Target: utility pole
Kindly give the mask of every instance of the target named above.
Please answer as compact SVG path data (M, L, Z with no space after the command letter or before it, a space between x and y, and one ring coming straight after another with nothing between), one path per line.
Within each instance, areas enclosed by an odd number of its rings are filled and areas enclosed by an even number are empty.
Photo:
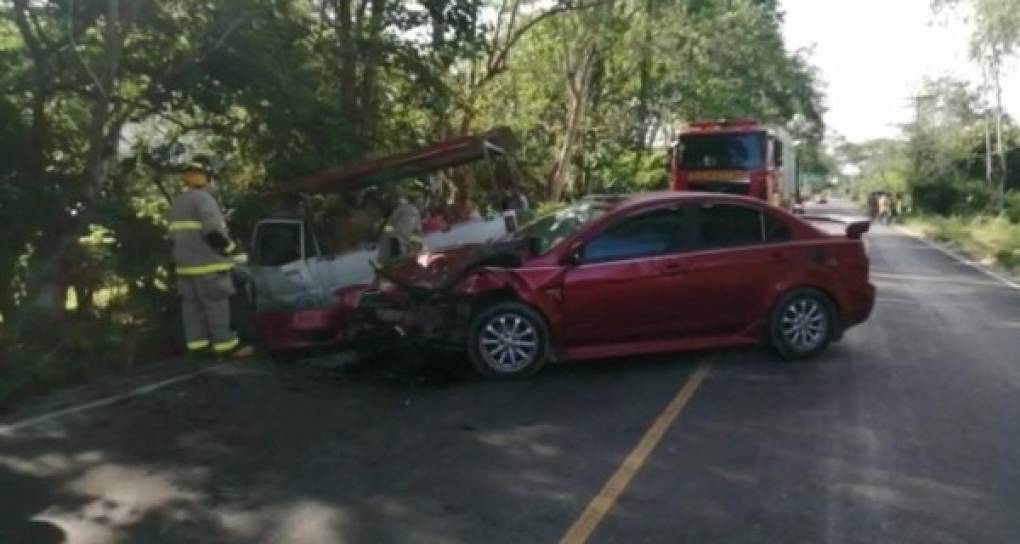
M993 161L991 135L991 111L986 109L983 114L984 120L985 158L985 173L986 183L989 189L995 190L993 182Z
M1005 204L1005 192L1007 176L1007 165L1003 142L1002 128L1003 122L1001 71L1001 52L993 50L991 61L992 65L992 73L995 96L996 136L996 153L999 165L998 172L998 185L996 193L996 206L998 211L1003 211Z

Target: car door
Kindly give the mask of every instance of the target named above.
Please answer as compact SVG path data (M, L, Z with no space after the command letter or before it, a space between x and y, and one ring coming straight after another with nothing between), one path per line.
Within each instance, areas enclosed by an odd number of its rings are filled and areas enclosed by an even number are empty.
M692 295L688 300L689 307L676 307L679 314L673 317L682 326L681 335L689 337L736 334L763 316L775 286L787 272L790 266L788 241L791 235L789 227L770 213L757 207L730 203L716 203L711 201L691 206L690 213L685 215L694 233L693 245L677 266L683 270L676 278Z
M664 260L673 248L676 234L684 223L675 208L646 211L621 219L582 243L575 257L576 262L565 274L562 303L566 344L574 347L637 341L661 337L670 326L668 322L669 307L662 299L664 287L677 281L664 270Z

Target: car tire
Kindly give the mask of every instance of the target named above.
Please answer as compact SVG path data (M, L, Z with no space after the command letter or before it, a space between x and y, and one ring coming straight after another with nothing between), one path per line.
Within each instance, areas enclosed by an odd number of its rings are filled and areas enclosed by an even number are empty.
M484 377L505 379L532 376L544 366L550 356L550 335L544 317L528 306L518 302L509 301L496 303L485 307L474 315L470 323L467 338L469 357L476 370Z
M783 296L775 306L771 314L769 326L769 337L771 345L782 358L792 361L812 359L825 351L833 340L838 336L837 323L832 303L826 295L815 289L804 288L792 291Z

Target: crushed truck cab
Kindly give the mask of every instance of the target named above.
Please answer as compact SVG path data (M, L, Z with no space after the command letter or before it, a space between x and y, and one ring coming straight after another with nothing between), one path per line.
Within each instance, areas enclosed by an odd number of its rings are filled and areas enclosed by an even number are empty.
M362 240L355 249L332 253L325 252L314 224L302 217L282 217L261 220L254 226L251 237L248 263L235 269L235 275L246 311L237 312L251 317L250 322L239 328L250 330L255 339L272 353L343 345L351 340L351 331L358 328L348 300L373 282L378 253L377 240ZM284 184L269 196L353 191L480 161L504 160L509 163L508 172L517 173L510 153L516 148L516 139L505 129L496 129L485 134L443 142L418 150L373 160L336 171L316 174ZM444 229L424 234L422 241L425 251L465 244L484 243L504 238L514 230L519 221L518 212L512 211L455 223ZM516 190L516 177L511 182Z

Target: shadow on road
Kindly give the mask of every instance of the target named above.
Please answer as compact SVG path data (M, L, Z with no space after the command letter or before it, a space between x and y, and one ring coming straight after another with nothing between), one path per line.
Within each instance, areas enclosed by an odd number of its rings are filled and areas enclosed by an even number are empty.
M204 374L189 382L88 413L51 422L14 437L0 437L0 542L62 541L64 533L73 541L204 542L445 541L450 542L555 540L561 534L696 364L693 357L658 357L635 360L551 365L531 379L508 382L480 381L462 357L444 352L396 352L350 364L330 364L329 360L284 365L261 362L232 371Z
M186 384L32 430L23 436L0 439L0 518L1 536L31 534L46 542L41 531L56 530L88 541L197 542L321 541L512 542L557 540L701 360L715 360L714 375L788 379L824 370L827 361L797 366L781 362L758 350L553 364L532 378L505 382L480 380L460 354L416 351L390 351L352 363L320 359L288 364L259 363L229 372L205 374ZM20 538L0 538L4 542L33 542Z

